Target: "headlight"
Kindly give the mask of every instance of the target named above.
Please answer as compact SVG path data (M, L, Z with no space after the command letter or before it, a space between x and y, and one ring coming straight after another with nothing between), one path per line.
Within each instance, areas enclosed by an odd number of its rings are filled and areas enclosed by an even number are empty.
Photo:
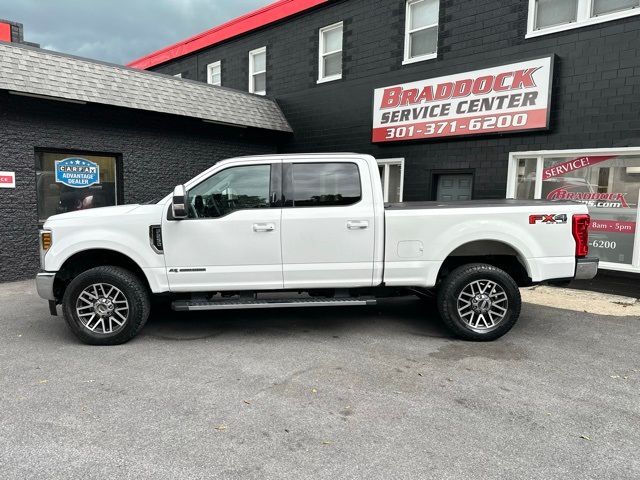
M40 230L40 266L43 271L45 268L45 256L47 251L51 248L53 240L52 236L52 232L49 230Z

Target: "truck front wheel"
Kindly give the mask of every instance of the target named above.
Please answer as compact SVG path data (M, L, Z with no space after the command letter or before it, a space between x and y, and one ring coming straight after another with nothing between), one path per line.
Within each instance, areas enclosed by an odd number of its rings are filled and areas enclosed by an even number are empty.
M501 269L487 264L478 263L464 265L455 269L443 280L438 293L438 308L444 323L455 335L462 339L476 341L489 341L499 338L510 330L519 318L521 307L521 299L518 286L511 276Z
M65 321L73 333L84 343L94 345L115 345L127 342L139 332L148 319L150 308L149 294L146 287L137 276L124 268L112 266L101 266L86 271L77 276L67 287L62 302Z

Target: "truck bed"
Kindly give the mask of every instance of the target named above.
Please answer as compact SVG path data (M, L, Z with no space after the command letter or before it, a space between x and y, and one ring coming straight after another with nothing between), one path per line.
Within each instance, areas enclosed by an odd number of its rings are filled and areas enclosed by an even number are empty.
M570 201L563 202L559 202L547 200L526 200L504 199L498 199L495 200L450 201L447 202L431 201L403 202L399 203L385 203L385 210L404 210L454 208L489 208L491 207L526 206L538 207L556 205L555 206L570 204L574 205L578 203Z

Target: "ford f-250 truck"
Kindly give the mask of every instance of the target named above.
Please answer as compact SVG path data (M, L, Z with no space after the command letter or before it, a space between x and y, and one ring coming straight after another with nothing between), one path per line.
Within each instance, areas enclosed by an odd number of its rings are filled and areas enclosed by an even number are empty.
M289 307L371 305L380 297L412 294L435 297L442 320L456 336L470 340L493 340L505 334L517 322L521 307L519 287L545 281L592 278L597 272L598 260L587 258L589 217L584 204L510 200L384 204L377 161L371 156L352 154L301 154L247 157L221 161L156 203L90 209L50 217L40 233L42 271L37 276L38 295L48 300L53 316L61 303L66 323L81 341L91 344L120 344L133 338L147 321L153 296L168 296L175 311Z

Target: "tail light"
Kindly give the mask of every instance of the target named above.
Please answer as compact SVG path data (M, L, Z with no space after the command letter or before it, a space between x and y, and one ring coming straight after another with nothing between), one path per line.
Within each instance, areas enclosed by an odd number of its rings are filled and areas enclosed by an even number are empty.
M588 233L590 222L590 216L585 214L573 215L572 228L572 233L576 243L576 257L587 257L589 249L588 240Z

